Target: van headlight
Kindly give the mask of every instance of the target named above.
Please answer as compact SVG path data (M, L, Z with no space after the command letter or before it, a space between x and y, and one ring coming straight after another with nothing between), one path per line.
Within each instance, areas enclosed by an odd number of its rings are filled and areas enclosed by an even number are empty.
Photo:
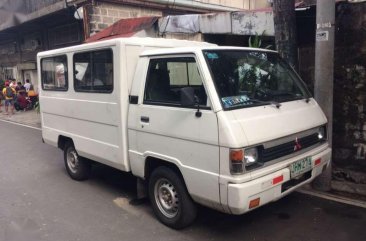
M327 138L326 127L325 125L320 127L319 126L318 133L318 139L321 140L326 140Z
M258 160L258 152L256 147L252 148L244 149L244 156L245 166L250 166L256 164Z
M245 168L258 163L258 152L256 147L252 147L254 148L238 149L230 149L230 170L231 174L237 175L238 174L242 174L245 172Z

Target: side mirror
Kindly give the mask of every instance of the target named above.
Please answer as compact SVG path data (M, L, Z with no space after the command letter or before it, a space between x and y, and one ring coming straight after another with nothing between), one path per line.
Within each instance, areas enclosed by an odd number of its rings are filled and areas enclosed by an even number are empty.
M195 96L194 93L194 89L191 87L183 87L185 88L181 88L180 95L180 101L182 106L190 107L191 106L195 106L196 102Z
M182 106L189 107L197 106L197 110L195 114L196 117L198 118L202 116L202 112L200 111L199 100L197 96L195 96L194 91L195 90L191 87L185 87L181 89L180 94L180 101Z

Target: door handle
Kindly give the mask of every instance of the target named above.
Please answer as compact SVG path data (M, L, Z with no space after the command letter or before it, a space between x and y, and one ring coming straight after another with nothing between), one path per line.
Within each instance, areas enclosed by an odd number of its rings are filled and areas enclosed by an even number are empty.
M149 123L149 117L145 116L141 116L140 121L141 119L141 122L145 123Z

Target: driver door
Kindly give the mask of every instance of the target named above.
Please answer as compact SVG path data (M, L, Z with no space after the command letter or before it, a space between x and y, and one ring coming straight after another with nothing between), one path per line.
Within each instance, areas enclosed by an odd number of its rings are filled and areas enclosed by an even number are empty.
M143 102L138 108L139 117L138 121L137 142L138 151L146 156L150 155L173 163L180 169L189 192L194 199L207 199L219 202L219 184L218 186L219 164L218 127L216 114L210 109L210 103L205 90L198 65L195 56L191 55L158 57L155 56L149 59L149 67L146 80ZM201 116L196 118L197 106L191 107L185 107L181 105L180 98L180 90L185 87L192 87L199 100Z

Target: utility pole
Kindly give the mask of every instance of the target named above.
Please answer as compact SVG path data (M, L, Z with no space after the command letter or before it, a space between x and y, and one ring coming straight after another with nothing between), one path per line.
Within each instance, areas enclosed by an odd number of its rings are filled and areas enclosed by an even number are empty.
M273 8L275 36L276 48L282 58L289 62L295 69L298 69L298 62L297 39L296 25L295 6L295 0L273 0Z
M334 52L335 6L335 0L317 0L316 13L316 24L315 73L314 96L324 112L328 120L328 129L327 129L330 146L332 146L333 120L333 92ZM327 170L313 182L313 187L318 190L327 191L331 190L331 184L332 170L331 163Z

